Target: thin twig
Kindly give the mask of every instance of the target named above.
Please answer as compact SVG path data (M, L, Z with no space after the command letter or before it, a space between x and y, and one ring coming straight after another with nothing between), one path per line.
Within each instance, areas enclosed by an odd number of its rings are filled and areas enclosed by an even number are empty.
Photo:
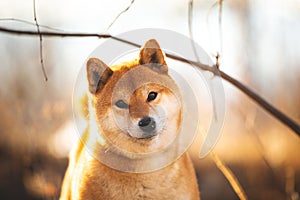
M223 174L235 192L238 197L242 200L246 200L247 198L245 193L244 190L232 171L227 167L214 151L211 152L212 159L217 167ZM215 65L218 70L220 69L220 56L222 53L222 42L223 44L222 37L223 39L222 30L222 0L219 0L219 11L218 15L219 33L219 41L220 45L219 46L219 50L217 50L216 60ZM214 116L218 116L216 115L215 100L215 96L213 92L212 94L213 108L214 112ZM189 13L191 12L190 6L189 8ZM192 35L190 32L190 36L192 37ZM199 60L200 59L196 60L199 61ZM190 18L189 21L190 23ZM191 33L191 28L190 31Z
M254 143L259 152L264 163L268 169L269 169L272 176L272 181L274 186L275 186L280 190L283 192L281 188L282 188L281 184L280 183L280 178L277 174L273 167L268 160L266 155L265 152L266 152L263 145L261 140L257 134L258 133L254 130L251 130L251 134L247 134L255 140L257 141Z
M186 63L191 64L197 67L202 70L209 71L217 76L221 76L222 78L230 83L236 87L257 103L263 108L280 121L292 130L300 137L300 126L293 120L276 108L246 86L242 83L235 79L229 75L222 71L217 69L216 66L211 66L207 65L194 61L188 60L182 57L177 56L167 53L166 56L172 59ZM107 34L99 34L77 33L70 33L48 32L40 32L40 33L32 31L17 30L6 28L0 27L0 32L4 32L10 34L18 35L37 36L41 35L51 37L88 37L107 38L111 38L119 41L123 43L137 47L141 47L141 45L135 43L130 41L126 40Z
M36 26L36 23L33 23L29 21L21 19L15 18L0 18L0 21L14 21L19 22L30 25L35 26ZM41 25L39 22L39 27L40 27L51 30L56 31L64 31L64 30L56 28L51 27L46 25Z
M42 41L43 43L42 36L42 35L40 31L40 27L37 20L36 9L36 7L35 0L33 0L33 5L34 19L37 29L38 35L39 33L40 45L40 60L43 73L45 80L46 82L48 79L48 78L46 73L44 64L43 59L43 46Z
M217 53L218 57L219 60L220 55L224 54L223 53L223 38L222 23L222 16L223 4L223 0L219 0L219 4L218 17L219 35L219 44L220 44L219 48L219 52Z
M39 33L35 31L25 30L18 30L7 28L1 27L0 25L0 32L9 33L7 34L21 35L34 36L38 36L41 34L42 36L53 37L88 37L107 38L112 38L112 36L108 34L86 33L77 33L59 32L41 31Z
M209 24L210 24L209 22L209 18L213 10L218 4L217 0L216 2L211 5L206 15L206 24L208 32L208 35L210 36L212 35L211 30ZM213 38L209 37L209 41L210 46L216 46L214 45L216 44L212 45L212 39ZM215 53L211 53L214 55L215 55Z
M122 11L117 15L107 28L106 31L107 32L113 25L121 15L129 10L133 4L135 0L131 0L130 4Z
M214 153L214 151L212 151L211 154L212 159L216 165L217 167L222 173L228 181L239 198L241 200L247 200L247 197L241 185L238 180L233 173L220 159L217 154Z
M193 32L192 28L193 16L193 0L190 0L188 4L188 26L189 34L191 41L192 48L197 62L201 62L200 61L195 45Z
M190 0L188 4L188 26L190 39L193 51L194 54L197 62L200 63L200 59L198 54L197 51L195 44L196 44L194 38L192 27L193 17L193 12L194 4L193 0ZM214 120L216 121L219 119L217 118L216 103L215 95L212 91L211 95L213 111ZM208 86L211 87L211 83L209 83ZM217 67L219 66L217 65L216 65Z

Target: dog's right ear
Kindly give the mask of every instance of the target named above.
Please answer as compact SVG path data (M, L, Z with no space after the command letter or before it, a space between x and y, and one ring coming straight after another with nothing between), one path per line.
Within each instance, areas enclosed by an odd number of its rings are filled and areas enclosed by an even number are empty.
M149 39L144 45L140 51L140 58L139 62L141 66L142 65L149 67L154 70L160 73L168 73L168 68L164 59L164 55L158 43L155 39Z
M109 79L112 76L113 72L105 63L97 58L90 58L87 63L86 70L87 68L87 77L89 85L89 90L92 94L96 94L105 84Z

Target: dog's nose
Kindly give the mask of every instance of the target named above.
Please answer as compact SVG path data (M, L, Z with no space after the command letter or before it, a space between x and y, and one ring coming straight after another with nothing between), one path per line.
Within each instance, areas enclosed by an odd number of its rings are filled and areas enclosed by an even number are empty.
M155 135L154 132L154 131L156 127L156 123L154 119L150 117L146 117L142 118L138 123L138 127L139 125L140 129L146 133L145 138L147 138L151 137Z

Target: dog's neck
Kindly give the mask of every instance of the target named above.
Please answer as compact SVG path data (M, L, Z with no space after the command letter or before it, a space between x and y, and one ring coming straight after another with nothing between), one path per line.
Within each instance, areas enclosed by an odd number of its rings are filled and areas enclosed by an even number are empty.
M170 147L162 151L153 153L145 154L141 154L128 152L118 148L111 144L107 140L104 145L102 142L97 142L97 140L94 140L93 150L92 149L93 155L91 155L103 164L111 168L117 170L124 172L139 173L144 173L154 171L162 168L166 166L171 163L178 158L178 152L179 150L178 145L170 145ZM99 131L98 134L102 134Z

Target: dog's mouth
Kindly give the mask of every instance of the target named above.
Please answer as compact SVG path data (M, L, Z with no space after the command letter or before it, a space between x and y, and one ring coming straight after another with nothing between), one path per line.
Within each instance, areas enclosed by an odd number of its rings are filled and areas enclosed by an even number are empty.
M155 130L150 132L138 131L141 133L137 134L133 135L132 133L131 135L129 131L128 134L128 135L133 138L140 140L150 140L154 139L158 134L159 136L159 131Z
M147 133L143 132L137 135L134 135L129 132L127 132L128 136L135 139L140 140L150 140L154 139L158 134L159 136L159 132L158 131L154 131L150 133Z
M155 132L147 133L143 134L142 137L138 138L139 139L151 139L158 135L158 132L157 131L153 131Z

